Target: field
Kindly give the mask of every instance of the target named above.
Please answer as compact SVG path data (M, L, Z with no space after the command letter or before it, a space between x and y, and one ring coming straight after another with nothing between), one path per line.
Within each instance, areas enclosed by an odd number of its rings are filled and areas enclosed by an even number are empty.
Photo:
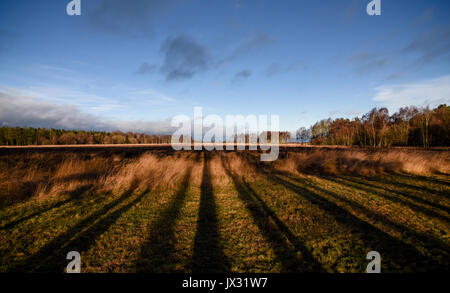
M381 272L436 272L449 271L450 241L450 153L448 149L431 149L399 148L385 149L341 148L282 148L279 160L270 163L260 161L258 151L175 152L168 147L134 147L0 148L0 272L64 272L67 263L66 256L69 251L80 251L83 272L365 272L368 261L365 257L370 250L381 253Z

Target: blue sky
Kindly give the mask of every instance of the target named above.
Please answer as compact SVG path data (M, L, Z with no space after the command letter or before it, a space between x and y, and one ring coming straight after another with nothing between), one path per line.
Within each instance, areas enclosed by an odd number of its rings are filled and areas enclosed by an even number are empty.
M320 119L330 117L353 117L363 114L374 107L387 106L392 112L405 105L431 106L450 101L450 2L446 0L382 0L382 16L368 16L365 9L370 0L273 1L265 0L164 0L81 0L82 16L68 16L65 9L70 0L41 1L0 0L0 124L9 125L78 128L135 128L138 124L144 131L161 132L170 117L181 114L193 116L193 106L202 106L205 114L216 114L224 117L228 114L279 114L281 128L291 130L310 125Z

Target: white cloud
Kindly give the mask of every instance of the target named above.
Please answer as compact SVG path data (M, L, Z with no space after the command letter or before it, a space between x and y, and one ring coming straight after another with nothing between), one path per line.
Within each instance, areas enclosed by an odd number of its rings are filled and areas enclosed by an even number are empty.
M0 87L0 126L23 126L47 128L56 128L86 130L99 130L112 131L117 130L152 133L156 134L169 133L173 132L173 128L170 125L170 119L155 121L148 121L138 120L130 121L107 119L83 111L77 106L55 101L45 100L40 97L29 95L32 92L22 91L17 89Z
M22 88L13 88L0 85L0 92L16 96L21 96L32 97L48 103L58 105L62 104L74 106L88 113L95 115L107 115L115 117L124 113L131 113L137 109L141 109L147 107L163 105L167 105L175 102L176 100L168 96L153 89L137 89L119 85L114 88L113 93L114 97L107 97L91 93L87 91L44 84L45 85L34 86Z
M22 96L31 97L53 104L69 104L78 107L82 107L89 110L94 109L119 109L123 107L120 103L114 100L82 91L68 88L57 87L50 85L44 85L42 86L34 86L20 89L2 86L0 86L0 92L16 96Z
M374 90L378 91L373 98L373 100L386 107L393 113L401 107L414 105L419 107L426 106L434 107L445 103L450 104L450 75L446 75L438 78L425 80L413 83L409 83L378 87Z
M130 92L130 95L135 97L151 105L156 105L166 103L171 103L176 101L176 100L155 90L151 89L146 89L144 90L138 90Z

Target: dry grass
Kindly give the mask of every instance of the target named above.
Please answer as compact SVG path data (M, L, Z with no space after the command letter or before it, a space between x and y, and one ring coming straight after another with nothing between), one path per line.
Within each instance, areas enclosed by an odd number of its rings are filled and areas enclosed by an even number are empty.
M119 193L133 187L141 190L156 184L170 188L172 184L180 179L180 171L199 158L192 154L182 152L167 156L157 152L146 151L141 155L129 155L119 152L110 153L91 151L82 152L31 152L24 155L16 154L0 156L0 203L13 203L30 198L44 198L67 194L73 196L79 196L84 193L105 192ZM374 176L384 174L408 174L429 176L435 174L450 174L450 150L394 149L324 148L300 148L294 152L282 152L279 159L269 165L283 171L315 175L351 175ZM229 180L220 167L220 161L214 157L211 163L211 169L217 184L228 184ZM255 177L251 167L237 155L230 162L232 168L238 168L242 174L249 178ZM192 179L197 183L202 177L194 175ZM225 156L233 155L225 152Z
M120 167L121 163L114 162L113 158L92 156L89 154L66 154L52 153L48 154L32 153L27 156L14 155L1 158L0 180L2 185L1 202L7 202L12 203L29 198L35 197L44 199L50 197L64 194L79 195L89 190L98 189L104 186L107 177L115 174Z
M174 157L170 156L164 157L159 157L150 153L146 153L134 161L122 166L116 174L106 177L103 184L107 188L115 192L120 192L134 187L138 190L143 190L150 186L162 186L168 188L173 188L175 183L179 181L182 175L182 171L187 169L188 165L192 165L191 154L184 154L179 157Z
M315 174L327 174L336 175L341 174L370 175L404 173L418 175L450 174L450 151L410 149L356 149L349 148L337 149L317 148L303 151L303 152L290 152L286 154L288 155L274 164L279 168L288 171L297 171L302 173Z
M261 163L258 152L176 152L165 150L57 150L0 153L0 272L17 271L63 271L67 250L81 251L84 272L221 272L363 272L367 263L365 256L369 250L379 250L382 255L382 270L395 272L448 270L450 250L449 150L328 148L303 148L294 150L282 150L278 161Z
M16 154L0 156L0 203L10 204L30 198L45 198L61 195L79 196L85 193L104 192L120 193L135 186L139 191L155 184L168 187L180 179L180 171L199 158L192 154L182 152L166 156L154 151L148 151L139 156L135 154L131 156L119 151L111 154L106 151L89 151L88 147L86 152L31 152L24 155ZM282 152L279 159L269 165L283 171L315 175L351 175L374 176L384 174L408 174L429 176L435 174L450 174L450 150L428 150L412 148L390 149L330 148L298 148L295 152L287 151ZM240 156L235 156L230 162L232 168L239 168L242 174L249 178L256 176L246 160L242 161ZM229 180L220 166L220 161L214 157L211 163L211 169L217 184L228 184ZM202 177L194 174L192 179L197 184ZM233 155L225 152L225 156Z
M10 204L30 198L47 199L51 197L62 195L79 196L90 193L101 192L110 192L118 194L133 187L137 191L143 190L151 186L164 186L168 188L173 187L174 182L178 181L181 174L180 170L184 170L188 164L192 164L192 154L182 153L175 156L159 156L149 152L137 157L128 158L120 154L113 155L92 153L31 153L24 156L18 155L4 156L0 157L0 203L6 203Z

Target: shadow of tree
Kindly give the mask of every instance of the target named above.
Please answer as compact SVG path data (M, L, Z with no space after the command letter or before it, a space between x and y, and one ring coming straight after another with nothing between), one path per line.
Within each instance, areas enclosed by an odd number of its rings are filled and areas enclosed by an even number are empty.
M101 217L132 196L136 186L133 185L117 199L105 205L100 209L94 212L89 216L79 222L64 233L54 239L28 258L21 262L14 265L9 268L9 272L63 272L67 263L66 254L70 251L77 251L81 253L88 250L90 246L94 244L97 238L106 231L124 213L137 203L144 197L148 190L143 192L133 200L127 204L106 216L102 218ZM91 224L99 219L98 223Z
M437 172L434 174L438 174L446 177L447 181L432 177L428 176L419 175L401 174L398 175L408 179L420 180L440 185L445 185L448 187L450 187L450 175L441 172ZM446 194L447 196L449 195L447 194Z
M383 224L400 233L405 237L410 237L421 242L426 247L430 249L440 249L442 253L449 254L450 252L449 246L436 237L414 231L407 227L399 223L395 223L384 216L370 210L366 207L357 202L339 195L329 190L319 187L304 179L288 174L281 172L279 174L299 183L305 186L308 186L313 189L326 194L339 202L349 205L352 209L364 214L372 220ZM321 177L322 179L334 182L338 184L343 184L333 178L325 177ZM296 184L298 188L302 187Z
M192 172L193 167L192 165L188 167L182 180L179 188L169 205L168 208L163 211L157 220L149 229L149 239L142 245L140 255L136 267L136 272L169 272L174 269L169 265L177 262L176 260L172 260L175 249L175 241L174 227L180 215L180 211L184 203Z
M190 266L193 272L199 272L216 273L229 271L230 265L229 261L223 253L220 243L220 236L218 232L218 223L216 211L216 207L210 175L209 164L210 154L204 151L203 168L199 212L198 216L197 229L194 241L194 252L192 262Z
M377 195L393 202L401 204L410 208L415 211L423 213L431 217L439 218L444 221L449 222L449 217L440 214L426 207L415 204L417 203L430 206L431 208L435 208L440 210L448 214L450 209L439 204L434 202L429 201L417 196L403 192L392 189L389 189L389 194L386 189L366 181L374 181L373 179L369 180L345 177L339 177L333 178L328 176L326 177L322 177L337 183L341 182L346 185L363 191ZM396 194L400 196L400 198L392 195L392 194Z
M437 218L444 221L448 223L449 222L449 218L435 211L429 209L423 206L418 205L403 198L396 197L386 193L383 188L382 192L376 187L371 187L370 183L360 182L354 179L346 178L339 177L339 179L333 179L328 176L327 178L334 182L339 183L345 182L345 185L379 196L385 199L402 205L407 207L416 212L422 213L430 217ZM423 200L424 203L431 205L428 201ZM442 208L439 204L437 206ZM412 198L409 195L408 198ZM396 191L392 191L394 193Z
M232 172L228 162L225 161L224 156L222 156L222 165L226 173L232 180L238 193L239 198L243 201L247 209L251 214L254 221L265 238L271 245L276 255L277 259L282 265L283 272L325 272L320 263L317 262L309 251L266 204L243 178L240 179L236 174ZM301 258L299 258L297 252L301 252Z
M389 177L384 175L384 178L370 178L364 177L371 181L377 182L377 181L381 182L385 184L390 184L400 186L405 188L414 190L427 192L427 193L448 198L450 197L449 193L439 191L422 185L418 186L398 181L400 180L393 180L393 176L409 180L417 183L419 182L428 184L430 183L448 186L444 182L439 180L436 182L433 180L426 180L424 176L420 176L400 174L396 174Z
M450 196L446 194L437 192L434 193L425 188L421 188L418 186L411 187L410 185L396 181L388 180L384 178L368 178L364 177L363 179L365 180L364 184L371 187L380 189L385 190L382 186L376 185L378 184L382 185L399 187L403 188L408 189L408 192L390 189L389 191L403 196L411 200L416 201L420 203L429 205L436 208L440 209L450 214L450 208L442 205L438 203L442 200L441 196L448 198ZM428 197L435 200L432 201L425 199L419 195L415 195L418 191L424 192L428 195L434 195L434 197ZM361 182L359 178L355 178L351 177L356 183ZM408 193L412 189L415 194ZM371 181L373 183L367 183Z
M23 217L20 219L16 220L4 225L0 229L10 229L16 226L21 223L31 219L51 210L58 208L72 201L77 202L81 200L85 194L95 192L97 188L91 183L87 184L83 184L78 186L74 189L69 191L65 191L58 194L60 196L67 195L71 198L56 203L31 214Z
M253 166L256 172L263 175L271 181L281 185L292 191L301 197L307 200L332 216L340 224L349 228L353 235L362 240L365 244L366 251L361 251L361 259L365 259L365 254L370 251L374 250L380 252L382 256L383 272L397 272L410 269L420 272L440 272L449 270L447 266L438 263L430 257L424 255L413 246L395 238L367 222L363 221L335 203L325 198L319 194L294 184L282 178L275 173L273 169L265 168L264 164L256 162L247 156L241 156L248 161L249 165Z
M65 199L67 200L60 201L50 205L38 211L25 216L21 218L8 223L0 227L0 230L5 230L13 228L21 223L31 219L39 216L54 209L56 209L70 202L72 200L70 199Z

